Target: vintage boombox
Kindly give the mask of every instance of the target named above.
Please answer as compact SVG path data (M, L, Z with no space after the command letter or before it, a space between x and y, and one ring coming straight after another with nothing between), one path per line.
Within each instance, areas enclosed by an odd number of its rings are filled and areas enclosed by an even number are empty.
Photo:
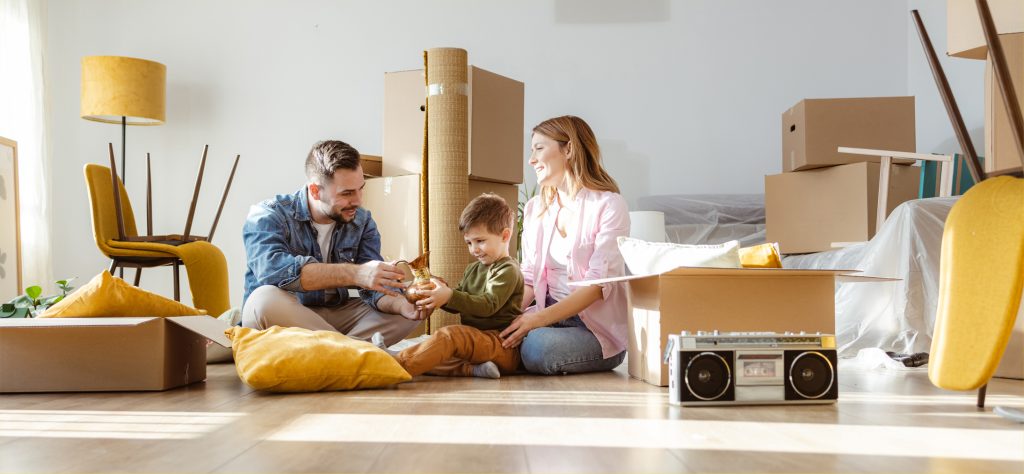
M717 331L690 333L685 331L678 335L670 335L666 351L666 360L669 365L669 391L671 404L686 406L773 404L820 404L835 403L838 397L837 355L834 335L795 333L753 332L735 332L721 333Z

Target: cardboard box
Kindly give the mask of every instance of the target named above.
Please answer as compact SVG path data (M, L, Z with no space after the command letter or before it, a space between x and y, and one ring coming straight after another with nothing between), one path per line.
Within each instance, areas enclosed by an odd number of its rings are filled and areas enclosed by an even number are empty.
M570 283L577 287L607 282L627 281L629 305L628 334L628 372L633 377L658 386L668 386L668 367L662 362L669 335L687 331L798 332L835 334L835 281L840 277L846 281L883 279L841 276L850 271L830 270L757 269L730 269L681 267L658 275L640 275Z
M832 242L852 242L867 241L875 234L877 200L880 164L862 162L842 166L765 176L766 238L768 242L779 242L781 253L806 253L830 250ZM920 168L902 165L891 166L886 214L903 202L917 198L919 190Z
M367 180L363 193L363 207L370 211L381 235L382 243L381 254L385 260L411 260L420 254L420 175L391 176ZM467 197L471 199L485 192L492 192L503 197L515 211L518 203L519 194L518 185L499 183L470 179ZM516 233L514 228L510 245L510 254L515 255L517 250Z
M469 69L469 177L479 180L518 184L523 182L524 142L524 83L475 67ZM426 97L423 70L385 73L385 98L383 137L383 173L386 177L421 173Z
M369 177L378 177L383 176L382 159L380 156L370 155L366 155L360 154L361 165L363 170L364 176Z
M787 172L867 161L878 163L881 157L838 153L839 146L893 151L916 152L914 97L878 97L873 98L817 99L804 99L782 114L783 172ZM913 160L894 160L894 163L913 164Z
M986 61L984 77L985 129L985 172L990 173L1004 172L1016 168L1021 168L1022 164L1016 146L1007 110L1002 97L1002 93L993 71L991 61ZM1003 47L1012 81L1020 106L1024 111L1024 33L999 35ZM1024 9L1024 2L1019 3Z
M985 60L987 55L986 43L977 11L976 0L947 0L947 32L946 39L948 55L963 58ZM993 21L999 34L1024 32L1024 2L1017 0L988 0L989 9L992 15Z
M156 391L169 389L204 380L206 376L206 353L207 339L226 347L231 345L223 332L229 324L208 316L182 316L182 317L10 319L0 320L0 392Z
M994 374L995 377L1017 379L1019 380L1024 379L1024 300L1018 311L1014 327L1012 331L1002 358Z

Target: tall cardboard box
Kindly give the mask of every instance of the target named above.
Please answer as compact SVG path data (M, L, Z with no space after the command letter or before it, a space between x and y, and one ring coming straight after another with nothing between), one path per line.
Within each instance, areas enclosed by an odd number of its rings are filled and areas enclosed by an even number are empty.
M369 210L380 232L382 241L381 254L385 260L410 260L419 255L420 251L420 175L389 176L367 180L363 192L363 207ZM515 213L519 196L518 185L492 182L470 179L467 196L469 200L485 192L495 193L504 198ZM516 255L517 245L515 239L516 231L513 229L510 245L510 255Z
M624 282L628 287L629 312L628 323L628 372L632 377L659 386L668 386L668 367L662 362L669 335L685 331L798 332L835 334L835 280L846 271L826 270L757 269L729 269L681 267L658 275L640 275L569 283L574 286L586 286L599 283Z
M986 61L984 78L985 128L985 160L984 165L986 173L997 173L1023 167L1018 153L1009 119L1009 115L1002 97L1002 92L993 72L991 61ZM1024 33L999 35L1004 50L1014 89L1017 95L1017 100L1024 111ZM1024 1L1020 2L1024 10Z
M766 238L768 242L779 242L781 253L806 253L830 250L832 242L847 242L868 241L875 233L876 213L880 164L863 162L827 168L765 176ZM919 190L920 167L897 165L891 167L886 214L903 202L917 198Z
M380 156L370 155L365 155L361 154L360 156L361 166L365 177L378 177L383 176L382 165L382 159Z
M956 57L985 60L987 55L986 43L977 9L976 0L947 0L947 55ZM1024 32L1024 3L1020 0L987 0L996 30L999 34Z
M804 99L782 114L782 140L783 172L789 172L866 161L879 163L880 157L839 153L836 149L841 146L848 147L910 152L916 151L915 119L914 97L878 97L872 98ZM912 164L912 160L893 160L897 164Z
M211 340L225 347L231 347L223 332L229 327L227 323L208 316L184 316L178 317L56 318L0 319L0 393L21 392L153 391L165 390L205 380L207 340Z
M469 177L479 180L516 184L523 182L524 104L524 83L476 67L471 65L468 72L469 84ZM426 89L422 70L385 73L383 145L383 175L388 176L422 173L423 126L425 117Z

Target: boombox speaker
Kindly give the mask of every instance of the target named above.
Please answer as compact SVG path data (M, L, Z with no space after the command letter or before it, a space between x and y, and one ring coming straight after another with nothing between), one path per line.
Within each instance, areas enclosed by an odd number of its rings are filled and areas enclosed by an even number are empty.
M685 332L679 335L670 335L668 350L670 403L684 406L762 404L813 404L834 403L838 397L837 358L833 335L819 335L764 333L699 333L693 336Z

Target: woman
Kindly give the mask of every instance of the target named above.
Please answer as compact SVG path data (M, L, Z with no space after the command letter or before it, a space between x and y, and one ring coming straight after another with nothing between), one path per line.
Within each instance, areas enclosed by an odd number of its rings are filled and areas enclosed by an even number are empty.
M630 225L627 205L615 182L602 167L599 147L591 128L581 119L571 115L546 120L533 129L530 164L534 167L541 192L527 203L524 212L521 267L525 282L523 307L528 309L501 333L506 348L521 344L522 363L529 372L544 374L578 373L611 370L620 364L625 356L627 329L627 306L625 288L621 282L579 287L569 286L570 282L620 276L624 275L624 263L617 247L617 237L628 235Z

